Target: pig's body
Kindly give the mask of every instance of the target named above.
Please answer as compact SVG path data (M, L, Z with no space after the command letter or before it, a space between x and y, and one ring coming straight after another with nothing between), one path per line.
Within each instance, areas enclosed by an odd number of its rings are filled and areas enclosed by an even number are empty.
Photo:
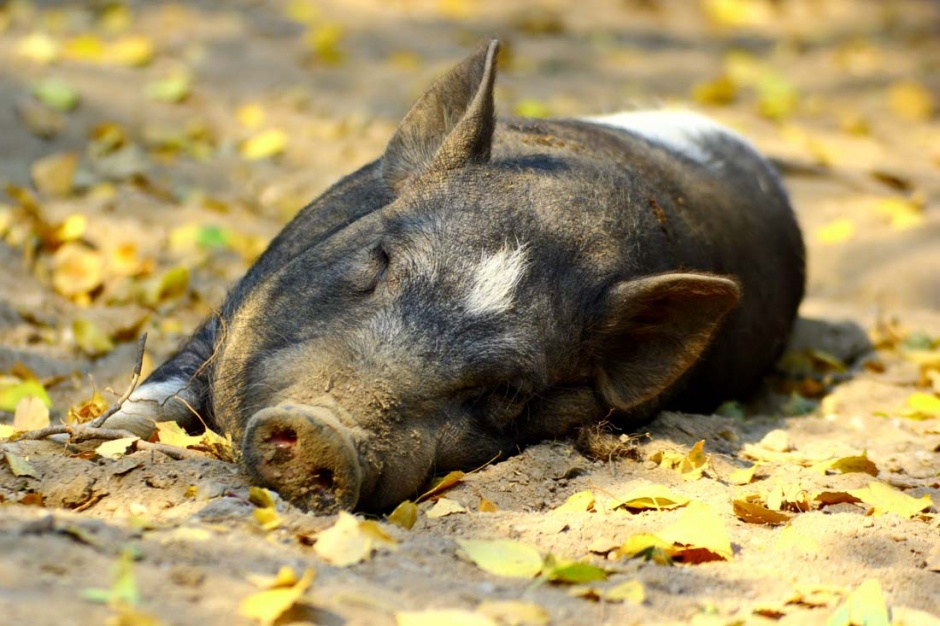
M108 425L142 428L139 416L193 423L187 404L242 443L244 466L255 479L307 507L326 511L336 507L381 509L413 495L431 472L476 465L534 439L559 436L615 412L627 421L646 418L660 406L707 412L723 399L747 395L781 351L803 292L803 245L785 193L772 169L745 142L702 117L682 112L632 113L587 120L506 120L494 125L492 111L495 45L469 58L434 86L406 117L383 157L345 178L300 213L231 292L219 316L211 318L178 355L166 362L137 390L131 401Z

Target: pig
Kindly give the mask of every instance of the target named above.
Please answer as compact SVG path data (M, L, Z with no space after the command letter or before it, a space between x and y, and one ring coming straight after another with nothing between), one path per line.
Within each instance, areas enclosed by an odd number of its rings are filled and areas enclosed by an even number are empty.
M404 117L381 157L347 176L298 213L179 351L154 371L106 425L148 435L155 421L174 420L191 429L203 423L232 435L249 479L318 514L340 510L383 511L417 494L431 474L473 467L514 453L528 443L562 436L608 418L633 428L663 408L707 414L723 400L748 396L782 351L804 291L804 244L785 190L771 165L737 134L693 112L653 110L578 119L495 118L493 97L498 43L493 40L476 51L430 87Z

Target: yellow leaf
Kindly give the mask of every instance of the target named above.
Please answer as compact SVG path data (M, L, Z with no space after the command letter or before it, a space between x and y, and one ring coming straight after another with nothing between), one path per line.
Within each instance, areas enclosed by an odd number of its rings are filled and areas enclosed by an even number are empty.
M49 412L49 407L45 405L42 399L35 396L24 396L17 404L14 412L13 429L16 431L24 432L41 429L50 425Z
M111 352L114 348L114 344L110 336L91 320L86 318L76 318L72 323L72 330L76 345L81 349L83 353L90 357L97 357Z
M381 529L376 522L364 521L347 512L340 512L337 522L331 527L319 533L314 549L318 556L334 566L344 567L358 563L371 557L374 550L380 546L392 549L397 549L397 543Z
M252 574L246 576L246 579L253 584L260 588L267 589L282 587L290 587L296 584L299 579L295 571L289 566L284 565L280 568L275 576L256 575Z
M398 505L387 517L387 521L404 529L409 530L413 527L417 520L418 516L418 509L415 503L411 502L410 500L406 500Z
M130 35L119 38L107 47L107 55L104 60L113 64L128 66L142 66L151 62L154 56L154 46L152 40L142 35Z
M753 0L702 0L702 8L709 21L718 26L735 28L765 24L774 17L770 4Z
M745 485L751 483L754 478L756 470L760 465L760 463L756 463L748 468L741 468L735 469L729 476L727 481L735 485Z
M281 587L255 593L244 599L239 606L239 614L244 617L259 620L263 626L271 626L284 613L297 603L310 586L315 574L315 570L307 568L304 573L303 577L290 587Z
M892 197L879 200L875 203L875 210L890 220L891 227L896 230L905 230L922 225L925 220L922 203L909 198Z
M741 499L732 501L733 509L736 516L740 519L746 522L759 524L774 525L787 523L790 519L790 515L769 509L759 502L754 502Z
M849 595L845 603L827 620L827 626L890 626L888 609L879 583L873 579L867 579Z
M292 20L300 23L307 24L314 22L319 17L320 12L314 3L309 0L290 0L284 10L285 16Z
M445 498L441 498L436 501L434 505L426 514L429 519L437 519L449 515L457 513L466 513L466 508L456 501Z
M705 105L726 105L735 101L738 94L738 86L730 77L723 75L715 79L704 82L697 83L693 88L692 97L695 102Z
M141 438L135 436L112 440L101 444L95 450L96 454L107 459L114 460L122 457L133 444Z
M178 266L169 269L160 276L153 279L146 284L141 298L144 305L154 308L168 301L180 298L188 292L189 284L189 269L184 266Z
M920 83L912 80L904 80L895 83L889 88L888 97L890 107L897 117L910 121L917 122L928 121L934 113L935 104L930 90Z
M283 131L279 129L270 129L254 135L241 144L240 149L240 153L242 157L248 160L261 160L270 158L283 153L287 146L290 137Z
M909 518L932 506L932 501L930 496L926 494L920 498L914 498L884 483L872 482L867 487L860 489L847 491L850 495L873 507L870 514L879 515L892 512L904 517Z
M652 509L659 510L667 510L685 506L691 501L687 498L673 492L663 485L651 484L634 489L614 508L622 508L633 511Z
M466 474L458 470L450 472L442 478L434 482L433 487L417 498L416 502L420 503L449 489L460 482Z
M265 531L270 531L276 529L281 525L282 521L276 509L272 507L256 508L253 511L253 517Z
M532 98L520 100L513 109L513 113L518 116L536 118L545 118L551 116L551 110L546 104L538 100Z
M25 397L30 396L34 396L40 399L46 407L51 407L51 401L46 390L40 382L32 377L25 380L15 377L0 377L0 410L10 412L14 412L20 401Z
M877 466L864 455L859 456L850 456L823 462L812 467L811 469L824 474L830 471L843 474L850 473L866 473L872 476L877 476L879 472Z
M43 33L34 33L21 39L17 46L17 54L34 62L44 65L54 62L59 58L60 52L60 44L47 34Z
M478 508L478 512L485 513L490 513L497 512L498 508L496 504L485 498L481 498Z
M543 563L542 557L537 549L529 545L509 540L467 540L457 539L462 552L457 554L467 558L483 570L496 575L523 578L533 578L541 572Z
M239 107L236 112L236 118L241 125L246 128L251 130L255 130L263 124L265 119L265 113L264 109L260 104L254 103L248 103Z
M4 424L0 424L0 440L7 439L13 435L17 431L10 425Z
M106 53L106 47L100 38L92 35L81 35L70 40L65 43L62 49L62 57L69 60L81 62L98 63L103 59Z
M396 626L496 626L496 622L483 614L457 609L429 609L421 611L404 611L395 613Z
M551 511L551 513L563 513L586 512L592 509L595 503L595 498L592 490L585 490L575 493L568 497L564 503Z
M706 550L725 560L729 559L734 555L724 521L720 515L707 505L692 501L676 522L657 534L662 540L691 548L698 548Z
M522 601L509 600L507 601L485 601L477 608L477 612L488 617L501 625L510 626L547 626L550 622L550 617L545 609L535 604Z
M339 65L344 59L344 54L340 48L340 44L344 36L344 28L337 24L324 24L311 27L306 34L305 42L312 52L315 60L327 65Z
M47 196L58 197L68 196L72 192L74 176L78 165L78 154L68 152L49 155L33 162L30 167L30 173L34 185L39 192Z
M57 250L52 259L52 284L55 290L61 295L74 298L92 292L101 285L103 278L103 258L99 253L78 242L67 242Z
M839 244L850 240L854 238L856 233L856 228L854 222L847 218L839 218L817 229L815 233L816 240L820 243L825 244Z
M702 477L704 471L707 467L709 458L703 451L705 441L700 439L692 448L679 465L678 469L684 480L696 480Z
M607 570L591 564L582 562L557 559L549 553L543 561L542 576L549 581L570 584L580 584L606 580L608 576Z
M46 105L62 113L71 111L77 107L80 101L80 97L77 91L68 83L63 80L52 78L39 81L32 86L32 91L33 95Z
M601 598L605 601L610 602L625 602L637 606L643 604L646 598L645 588L641 581L633 579L620 583L603 591Z
M160 442L167 445L183 448L198 445L202 440L202 435L189 435L176 421L156 422L157 435ZM261 489L253 487L250 489ZM271 501L272 506L274 501Z
M40 478L40 474L36 468L25 459L7 450L4 454L11 471L15 476L20 477L27 476L35 478Z
M157 101L171 103L179 103L184 101L190 96L191 80L188 74L184 73L177 73L167 77L150 83L146 86L145 91L146 95L151 99Z
M626 558L636 558L653 562L659 565L669 566L673 564L674 549L670 543L653 534L644 533L630 536L618 550L619 555Z
M919 419L940 418L940 398L933 394L920 392L916 392L906 399L908 410L904 412L904 416L910 418Z

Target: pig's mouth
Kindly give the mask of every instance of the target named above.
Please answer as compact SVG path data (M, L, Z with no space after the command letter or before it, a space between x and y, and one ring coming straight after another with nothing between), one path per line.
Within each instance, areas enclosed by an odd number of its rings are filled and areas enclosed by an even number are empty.
M256 482L279 492L281 496L303 508L321 513L331 513L341 509L351 510L357 506L363 486L363 470L357 449L349 430L338 420L335 412L329 407L284 403L257 411L250 419L244 436L243 447L246 469Z

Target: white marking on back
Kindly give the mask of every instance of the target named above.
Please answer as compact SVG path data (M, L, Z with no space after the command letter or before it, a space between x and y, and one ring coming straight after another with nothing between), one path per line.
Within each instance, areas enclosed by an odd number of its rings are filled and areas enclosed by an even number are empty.
M582 118L591 123L621 128L638 134L652 142L706 165L713 165L713 159L707 149L709 135L719 134L739 142L746 146L751 146L744 138L728 128L701 114L685 110L652 110L625 112L608 115Z
M525 246L511 248L507 245L496 253L483 257L473 270L473 283L464 301L467 312L473 315L481 315L501 313L511 308L513 304L514 293L525 273L528 263L528 254Z

